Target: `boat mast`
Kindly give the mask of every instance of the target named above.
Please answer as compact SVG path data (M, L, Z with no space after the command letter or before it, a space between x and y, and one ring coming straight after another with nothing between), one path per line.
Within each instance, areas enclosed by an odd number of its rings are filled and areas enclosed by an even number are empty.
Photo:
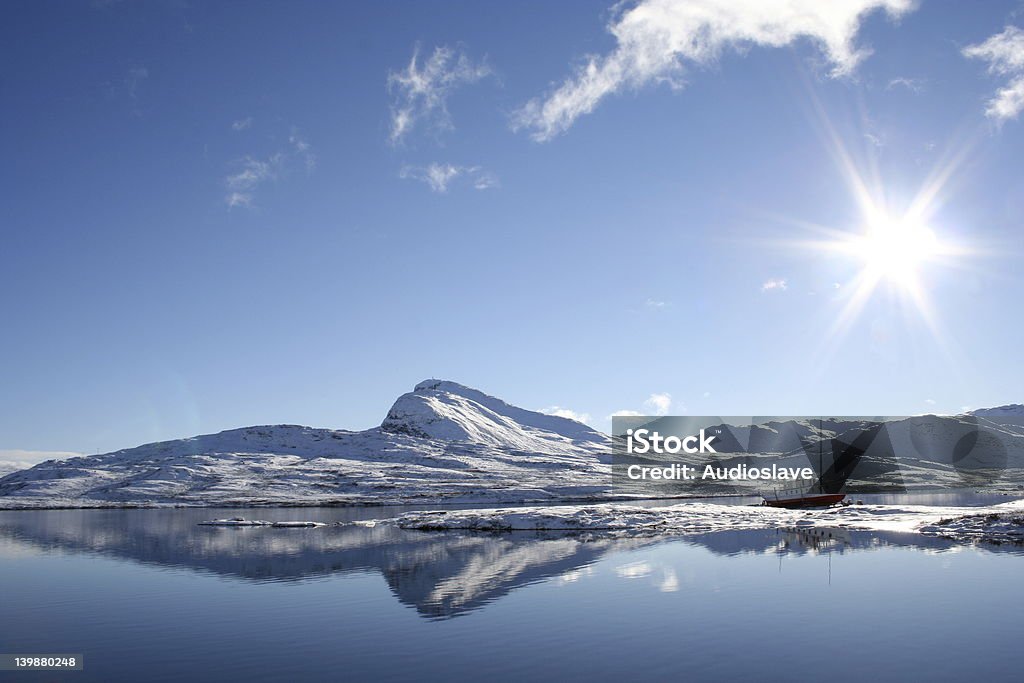
M823 427L821 419L819 417L819 493L824 493L823 480L824 471L823 466L822 443L821 435L823 431Z

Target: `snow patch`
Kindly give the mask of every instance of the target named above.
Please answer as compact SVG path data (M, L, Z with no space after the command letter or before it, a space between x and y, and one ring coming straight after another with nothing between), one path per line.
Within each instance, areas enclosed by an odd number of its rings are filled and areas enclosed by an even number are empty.
M217 519L198 522L199 525L208 526L239 526L252 527L257 526L262 527L287 528L307 528L328 526L326 523L313 521L281 521L273 522L262 520L249 520L239 517L226 519Z
M742 506L694 502L662 507L648 507L614 504L413 512L404 514L390 522L401 528L428 531L464 530L479 531L600 531L645 534L685 534L747 529L794 528L846 529L931 534L962 541L1021 542L1024 537L1024 500L982 508L911 505L851 505L812 510L791 510L761 506Z

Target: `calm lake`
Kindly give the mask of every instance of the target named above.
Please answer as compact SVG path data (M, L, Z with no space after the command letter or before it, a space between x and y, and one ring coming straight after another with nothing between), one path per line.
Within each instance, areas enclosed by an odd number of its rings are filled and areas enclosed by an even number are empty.
M821 681L1006 679L1020 675L1020 609L1024 604L1024 559L1019 548L962 546L936 538L871 532L734 531L672 538L610 538L602 535L425 533L380 526L281 529L200 527L197 521L235 515L272 520L346 521L395 516L401 508L307 509L244 510L92 510L0 512L0 653L83 653L83 672L0 673L0 680L79 681L492 681L793 680Z

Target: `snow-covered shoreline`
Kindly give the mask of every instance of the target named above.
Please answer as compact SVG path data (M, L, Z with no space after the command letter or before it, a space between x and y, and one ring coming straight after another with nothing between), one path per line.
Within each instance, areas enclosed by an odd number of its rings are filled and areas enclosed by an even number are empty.
M380 426L358 432L289 425L250 427L135 447L105 454L47 461L0 478L0 510L195 508L284 508L405 507L423 512L389 515L403 528L489 530L584 530L619 533L678 534L733 529L772 528L792 524L892 530L894 524L972 537L1013 536L1018 521L975 508L925 508L908 505L856 507L835 512L776 511L716 503L714 498L750 496L758 491L756 485L632 488L613 477L612 438L580 422L518 407L456 382L430 379L397 399ZM887 426L890 439L919 440L915 450L935 451L930 460L905 459L894 469L887 460L864 455L864 478L850 482L847 491L908 491L932 486L1024 494L1024 424L1016 424L1017 408L986 428L1006 467L986 475L958 470L943 449L964 433L975 434L981 417L922 416ZM793 465L805 458L801 438L828 437L861 429L857 420L829 423L830 432L798 419L753 428L721 425L731 439L727 455L739 469L776 459ZM682 503L653 509L667 499Z
M403 529L430 531L462 530L488 532L527 531L582 531L654 535L682 535L746 529L785 528L842 529L927 534L958 541L1024 544L1024 503L1023 499L984 507L968 507L876 504L841 506L812 510L791 510L759 506L728 505L694 502L655 508L613 504L409 512L393 520L382 520L377 523L392 523Z
M407 531L440 532L454 531L491 533L524 532L586 533L607 536L680 537L729 531L774 529L806 531L842 530L936 536L959 542L1024 545L1024 499L982 507L863 504L808 510L791 510L762 506L693 502L657 507L646 507L613 503L415 511L392 517L337 524L371 527L393 527ZM328 524L314 521L279 523L236 517L203 521L200 525L252 527L316 527Z

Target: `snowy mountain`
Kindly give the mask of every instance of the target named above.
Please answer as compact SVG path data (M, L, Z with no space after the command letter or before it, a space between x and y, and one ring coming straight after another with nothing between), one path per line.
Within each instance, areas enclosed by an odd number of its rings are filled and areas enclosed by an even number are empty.
M100 455L45 462L0 479L0 507L35 507L174 504L188 505L269 504L350 504L440 502L496 502L589 499L607 496L609 437L573 420L523 409L451 381L427 380L397 400L380 427L358 432L285 425L241 428L203 436L150 444Z
M1010 404L997 407L972 410L968 414L980 417L993 418L1024 418L1024 404Z
M658 486L624 486L620 477L612 488L611 438L579 422L516 407L482 392L450 381L428 379L397 399L379 427L358 432L289 425L249 427L178 440L150 444L106 454L45 462L0 478L0 508L159 505L325 505L565 502L616 498L758 492L760 482L664 482ZM825 468L826 476L842 483L847 491L901 491L918 488L965 487L1016 492L1024 483L1024 416L1017 416L1019 405L957 416L924 415L884 423L856 419L778 420L751 427L723 424L713 429L719 454L677 457L702 468L706 464ZM664 417L650 424L672 434L681 418Z

